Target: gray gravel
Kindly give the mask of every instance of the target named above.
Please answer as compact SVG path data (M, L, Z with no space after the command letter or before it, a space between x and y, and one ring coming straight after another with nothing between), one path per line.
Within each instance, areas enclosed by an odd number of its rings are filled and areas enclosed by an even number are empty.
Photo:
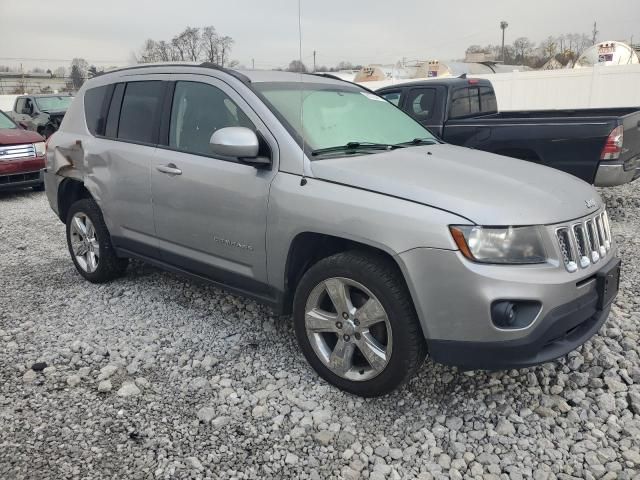
M586 478L621 479L640 478L640 184L633 186L610 189L605 194L625 263L622 290L603 332L563 361L540 367L500 373L460 372L427 362L410 385L383 399L363 400L343 393L318 380L298 351L290 325L255 303L135 262L124 279L101 287L84 282L73 268L64 243L64 228L50 211L43 193L0 194L0 479L40 478L238 478L333 478L381 480L407 478L550 479Z

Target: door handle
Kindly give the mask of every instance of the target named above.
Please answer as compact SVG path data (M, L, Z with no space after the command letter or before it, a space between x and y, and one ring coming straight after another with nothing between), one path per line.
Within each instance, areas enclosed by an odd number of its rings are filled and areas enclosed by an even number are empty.
M166 165L157 165L156 168L157 171L170 175L180 175L182 174L182 170L178 169L175 164L171 163L170 163Z

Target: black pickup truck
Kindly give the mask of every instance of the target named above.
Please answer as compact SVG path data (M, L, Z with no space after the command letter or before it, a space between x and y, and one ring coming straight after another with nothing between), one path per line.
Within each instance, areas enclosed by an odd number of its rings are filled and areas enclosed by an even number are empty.
M377 93L409 114L435 134L448 143L477 149L540 163L569 173L597 186L613 186L627 183L640 177L640 108L516 111L498 112L496 96L490 81L483 79L451 78L407 83L381 88Z

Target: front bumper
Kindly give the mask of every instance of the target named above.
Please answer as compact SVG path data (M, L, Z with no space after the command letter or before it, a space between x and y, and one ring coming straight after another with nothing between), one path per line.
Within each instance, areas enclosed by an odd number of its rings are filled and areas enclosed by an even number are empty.
M623 185L632 181L640 177L640 157L639 157L625 164L621 163L608 163L602 162L597 169L594 185L598 187L607 187Z
M547 362L565 355L586 341L598 331L609 315L610 306L598 309L597 277L599 271L606 271L619 261L616 257L616 248L612 248L602 260L578 272L569 273L561 266L545 265L504 266L479 264L468 261L460 252L432 249L415 249L399 255L398 259L412 295L432 359L441 363L458 366L465 370L478 369L490 370L523 367ZM504 300L540 302L540 309L531 323L523 328L506 329L497 327L492 320L491 303Z
M43 170L37 170L39 171L14 173L5 175L0 175L0 191L7 190L12 190L42 185L44 182L44 177Z

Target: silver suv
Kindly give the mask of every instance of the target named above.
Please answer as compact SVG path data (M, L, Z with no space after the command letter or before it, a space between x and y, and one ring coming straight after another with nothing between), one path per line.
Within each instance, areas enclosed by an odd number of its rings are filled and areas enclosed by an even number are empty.
M368 397L388 393L412 376L428 352L433 360L465 369L496 369L525 367L561 357L593 336L605 321L618 288L620 264L604 207L594 188L572 176L532 163L444 144L398 108L362 87L332 78L279 72L235 72L204 65L150 65L115 71L88 81L77 95L59 130L48 143L46 189L52 208L66 225L69 252L78 272L90 282L106 282L123 274L129 258L140 259L167 269L209 281L268 304L279 314L292 314L297 340L308 361L324 379L344 390Z

